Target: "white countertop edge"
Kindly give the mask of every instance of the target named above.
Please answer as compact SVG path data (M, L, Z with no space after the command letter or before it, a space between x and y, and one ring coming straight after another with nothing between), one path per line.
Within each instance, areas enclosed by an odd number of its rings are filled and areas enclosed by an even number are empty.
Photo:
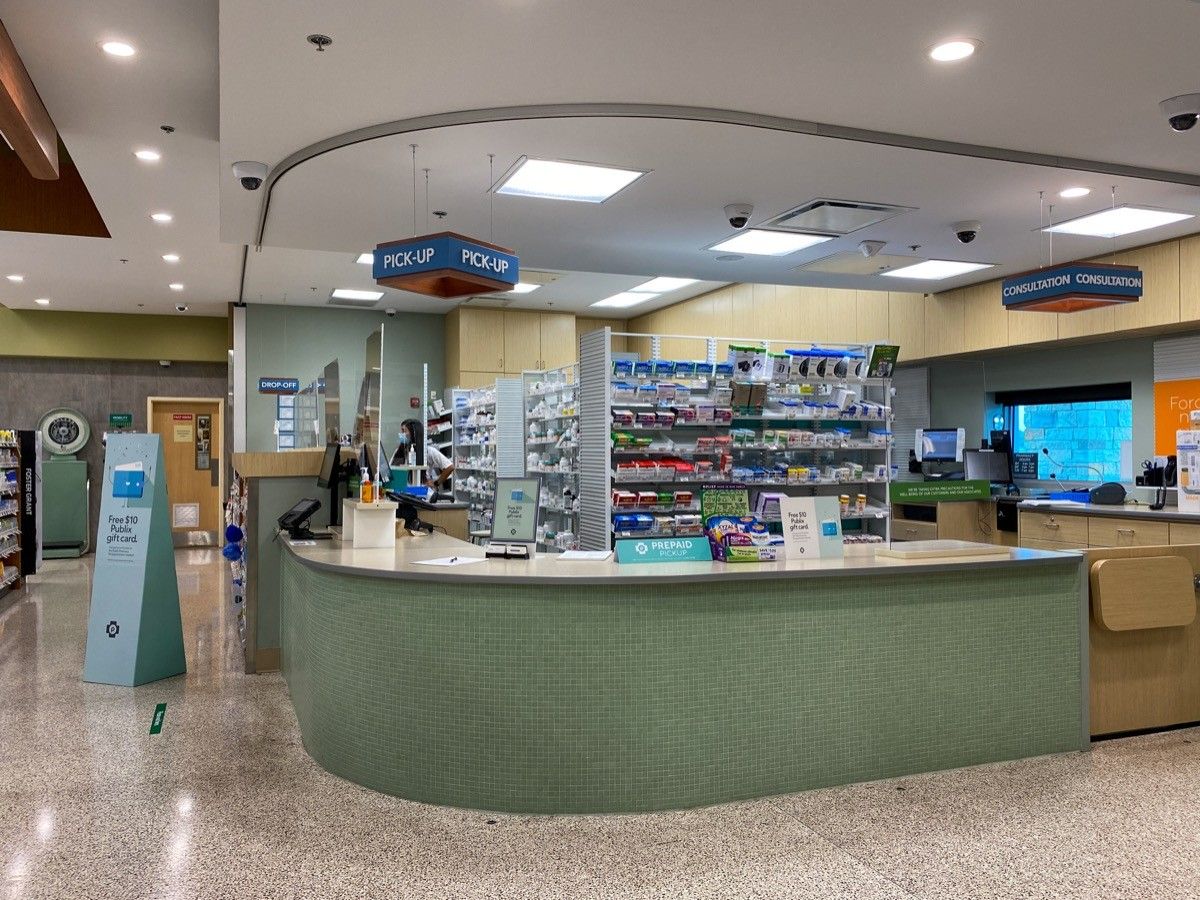
M1012 547L1010 555L909 560L856 556L839 559L726 564L713 562L618 564L614 561L560 561L552 554L540 554L531 561L490 560L457 568L415 566L419 560L440 558L453 555L483 557L481 547L441 535L424 537L401 539L393 549L355 550L337 542L295 547L281 536L280 541L302 564L321 571L361 577L446 583L510 585L659 584L704 581L741 581L947 573L961 570L1079 563L1083 554L1076 551L1046 551Z

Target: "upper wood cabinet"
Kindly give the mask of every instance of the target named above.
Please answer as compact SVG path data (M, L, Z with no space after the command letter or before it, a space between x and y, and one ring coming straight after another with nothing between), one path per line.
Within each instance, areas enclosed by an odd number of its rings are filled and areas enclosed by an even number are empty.
M467 386L464 381L478 382L492 374L517 375L526 370L556 368L574 363L577 359L576 317L569 313L541 313L534 311L504 310L485 308L460 307L447 314L445 331L447 383Z
M925 307L923 295L919 293L901 292L888 292L888 338L900 346L900 360L907 362L925 358L927 354L924 318Z
M1114 327L1118 330L1130 330L1178 323L1180 319L1180 242L1172 241L1117 254L1115 260L1118 264L1139 266L1143 273L1143 295L1138 302L1114 307Z

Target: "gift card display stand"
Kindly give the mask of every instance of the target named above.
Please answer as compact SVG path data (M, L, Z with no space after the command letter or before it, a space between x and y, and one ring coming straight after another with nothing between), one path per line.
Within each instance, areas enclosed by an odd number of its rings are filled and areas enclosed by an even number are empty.
M185 673L186 667L161 437L155 434L110 434L107 445L84 671L84 681L133 686Z

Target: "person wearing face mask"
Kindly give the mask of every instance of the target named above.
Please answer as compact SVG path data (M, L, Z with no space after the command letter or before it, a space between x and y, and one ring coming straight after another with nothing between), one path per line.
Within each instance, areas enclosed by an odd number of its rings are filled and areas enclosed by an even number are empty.
M400 441L396 456L397 460L405 460L408 465L427 465L424 484L437 491L442 489L453 474L454 468L452 460L443 453L435 446L427 443L423 425L419 420L409 419L401 423Z

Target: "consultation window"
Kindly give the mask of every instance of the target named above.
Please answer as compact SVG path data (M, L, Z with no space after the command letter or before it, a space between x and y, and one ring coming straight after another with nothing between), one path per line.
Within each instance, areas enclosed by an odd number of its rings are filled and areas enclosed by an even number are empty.
M1128 384L1047 391L1028 392L1034 396L998 395L997 400L1009 400L1002 403L1012 434L1014 453L1037 453L1039 479L1057 478L1074 482L1133 481L1132 439L1133 433L1133 407Z

